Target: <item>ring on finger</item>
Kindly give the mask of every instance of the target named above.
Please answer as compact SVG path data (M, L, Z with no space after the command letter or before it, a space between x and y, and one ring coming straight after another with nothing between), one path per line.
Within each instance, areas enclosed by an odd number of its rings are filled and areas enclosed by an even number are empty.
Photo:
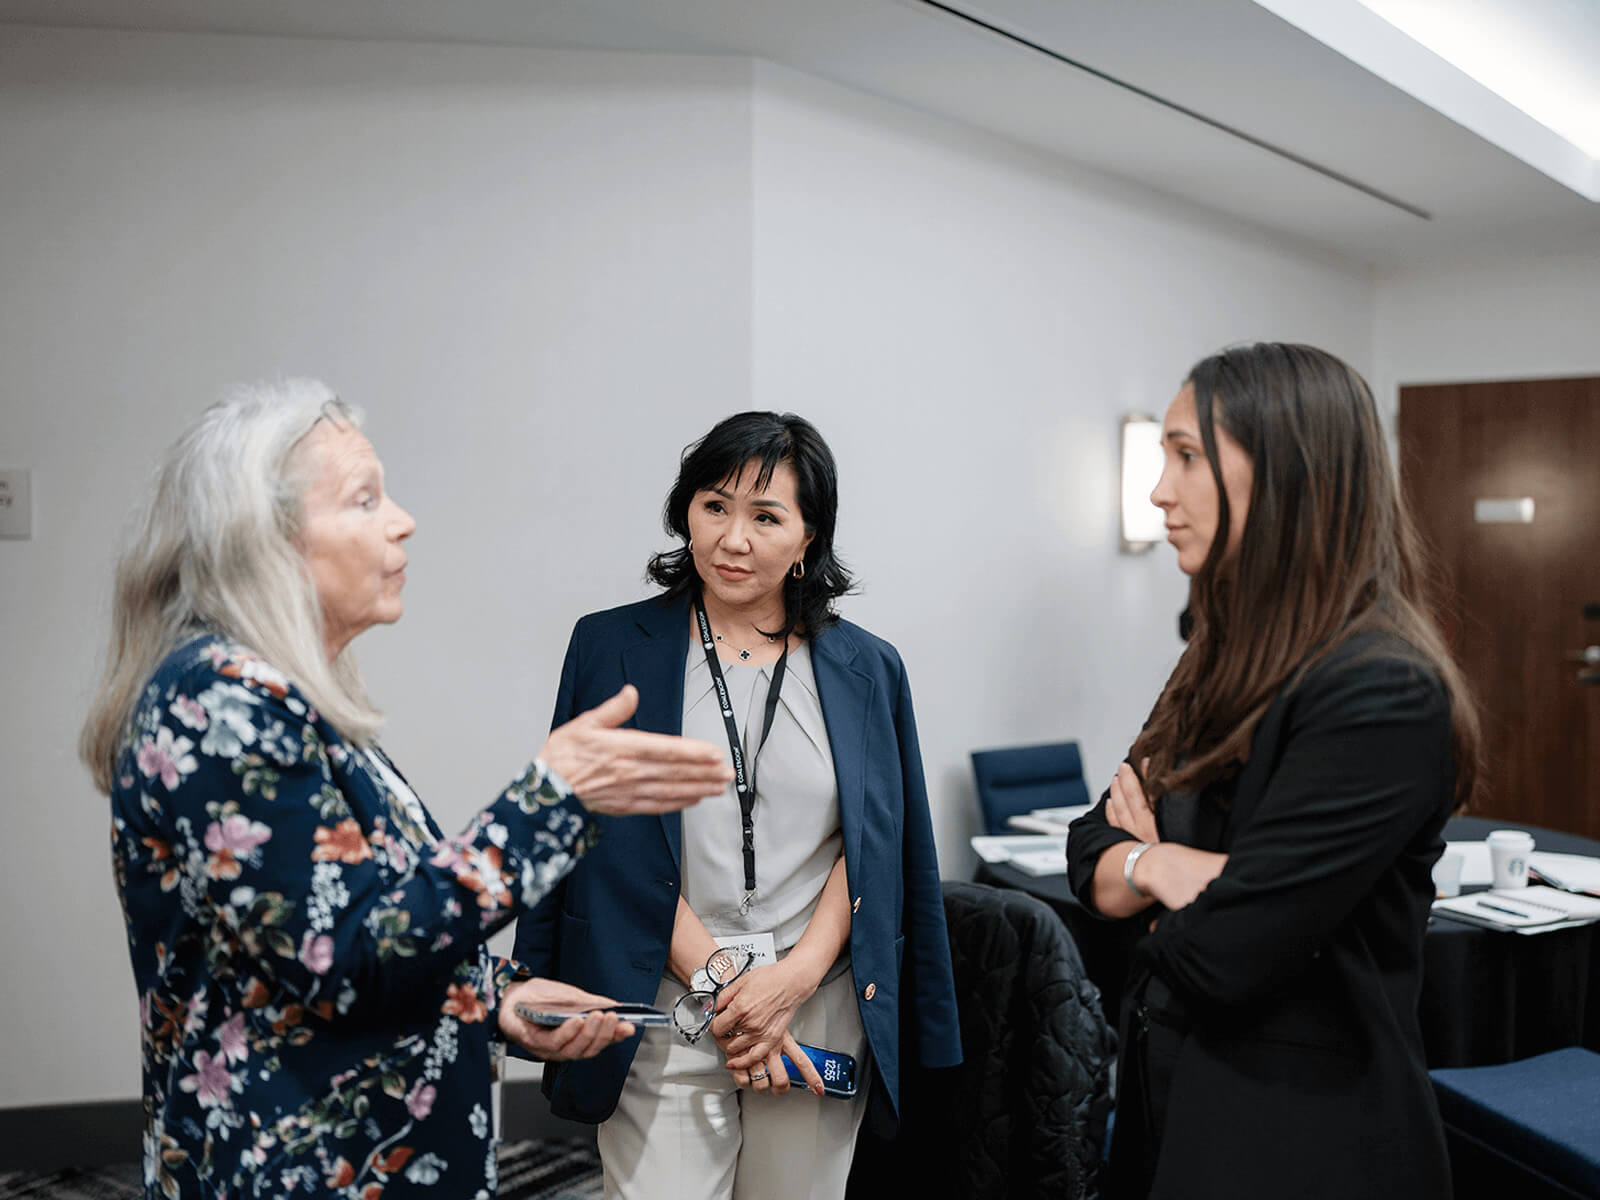
M754 1071L750 1072L749 1077L753 1083L767 1079L767 1071L763 1068L758 1071Z

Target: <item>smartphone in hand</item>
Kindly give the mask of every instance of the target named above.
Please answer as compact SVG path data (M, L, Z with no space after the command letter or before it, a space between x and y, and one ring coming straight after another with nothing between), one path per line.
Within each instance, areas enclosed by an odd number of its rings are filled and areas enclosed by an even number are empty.
M651 1006L639 1004L623 1004L587 1010L567 1010L553 1011L536 1009L524 1003L514 1005L515 1014L528 1023L543 1027L556 1027L575 1017L580 1018L591 1012L614 1012L619 1019L640 1026L670 1025L671 1015Z
M823 1082L825 1095L841 1098L853 1098L857 1092L857 1063L852 1055L801 1044L800 1048L811 1060ZM807 1091L809 1085L786 1053L782 1058L783 1065L792 1084L798 1085L799 1091Z

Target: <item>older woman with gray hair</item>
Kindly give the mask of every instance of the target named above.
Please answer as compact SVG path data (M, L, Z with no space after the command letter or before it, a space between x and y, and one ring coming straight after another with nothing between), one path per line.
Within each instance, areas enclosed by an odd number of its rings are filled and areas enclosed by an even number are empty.
M386 493L382 466L353 411L321 383L301 381L243 389L210 409L169 451L140 529L117 569L110 655L80 744L83 758L112 805L113 857L140 1001L145 1107L145 1190L150 1197L317 1194L373 1200L377 1195L490 1196L496 1187L489 1090L494 1039L508 1039L547 1059L587 1058L635 1031L613 1013L593 1012L550 1029L523 1022L514 1007L596 1009L610 1001L556 982L520 977L516 963L488 954L487 937L544 896L595 840L589 814L665 813L720 792L731 775L717 747L623 728L638 700L631 687L551 733L537 756L459 836L446 839L377 741L382 719L367 696L348 644L367 627L399 619L412 518Z

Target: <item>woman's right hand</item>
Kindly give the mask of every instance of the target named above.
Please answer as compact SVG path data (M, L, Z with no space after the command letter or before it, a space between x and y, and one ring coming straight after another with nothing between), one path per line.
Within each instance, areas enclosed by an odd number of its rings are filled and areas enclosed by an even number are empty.
M632 685L625 685L615 696L552 731L539 756L564 779L589 811L615 816L664 813L678 810L721 792L734 777L723 750L705 741L619 728L637 710L638 692Z
M1105 809L1107 823L1131 834L1140 841L1154 843L1160 840L1153 810L1144 792L1142 782L1129 763L1123 762L1119 766L1110 786Z
M598 1011L612 1006L615 1001L554 980L534 978L509 985L503 994L499 1010L499 1027L502 1034L530 1051L536 1058L546 1061L567 1061L593 1057L611 1045L635 1034L637 1030L631 1023L619 1020L615 1013ZM537 1025L522 1018L515 1010L519 1003L535 1010L583 1012L554 1027Z

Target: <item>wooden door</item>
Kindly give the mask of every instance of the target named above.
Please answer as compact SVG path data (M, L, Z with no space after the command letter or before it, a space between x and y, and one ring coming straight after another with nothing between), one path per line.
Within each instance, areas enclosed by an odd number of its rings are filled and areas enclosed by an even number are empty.
M1401 483L1435 559L1440 619L1482 706L1485 770L1475 812L1600 838L1600 673L1581 661L1583 649L1600 643L1600 545L1600 378L1402 387L1398 417ZM1532 521L1521 524L1518 504L1475 512L1479 501L1533 501Z

